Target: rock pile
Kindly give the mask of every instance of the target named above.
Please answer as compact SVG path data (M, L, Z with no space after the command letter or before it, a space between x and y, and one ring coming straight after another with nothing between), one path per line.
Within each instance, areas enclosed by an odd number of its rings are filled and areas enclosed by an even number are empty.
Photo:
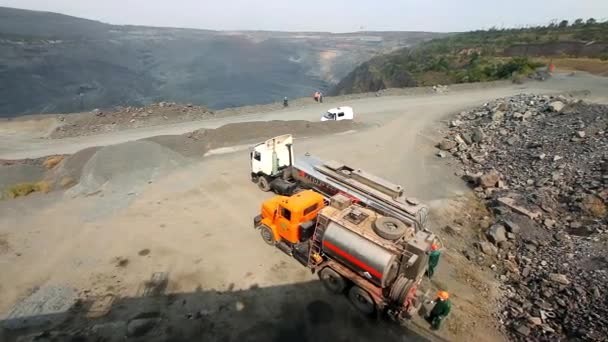
M498 264L491 267L500 273L499 278L503 281L506 298L500 315L514 340L554 340L566 337L594 341L605 340L608 335L608 260L607 253L608 210L608 106L587 103L571 98L560 96L519 95L514 97L496 100L476 109L460 113L450 124L449 134L437 146L444 154L450 153L463 163L461 176L471 184L479 196L492 208L495 215L495 223L488 226L483 240L478 243L479 250L476 260Z
M96 134L117 130L131 128L143 127L168 123L191 121L204 119L212 117L215 114L206 107L189 104L180 104L172 102L159 102L143 107L120 107L110 111L104 111L96 109L88 113L84 113L62 116L59 120L63 123L51 134L50 138L60 138Z

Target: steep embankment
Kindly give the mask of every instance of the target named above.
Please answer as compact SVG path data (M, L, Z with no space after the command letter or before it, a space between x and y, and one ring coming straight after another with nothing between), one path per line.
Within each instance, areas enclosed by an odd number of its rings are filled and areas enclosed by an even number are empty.
M601 59L608 59L608 23L596 23L590 20L587 24L579 23L572 26L562 25L562 27L553 26L521 29L478 31L459 34L426 42L414 48L405 48L386 55L374 58L358 67L348 75L332 90L331 94L344 94L375 91L385 88L486 81L510 78L514 73L523 76L529 75L536 67L546 64L548 60L541 60L536 57L548 57L557 61L565 57L587 57L600 64L604 63ZM595 71L598 67L588 68L577 66L576 70Z
M307 96L317 89L327 89L343 77L357 65L377 54L387 52L441 35L422 32L363 32L352 34L264 32L223 32L202 30L111 25L54 13L27 11L0 7L0 117L37 113L63 113L122 106L139 106L161 101L168 101L206 105L213 109L272 102L287 96L291 98Z

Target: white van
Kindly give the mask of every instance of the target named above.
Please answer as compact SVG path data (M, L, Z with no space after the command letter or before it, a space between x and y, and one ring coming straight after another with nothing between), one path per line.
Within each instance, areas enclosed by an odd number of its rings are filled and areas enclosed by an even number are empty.
M353 120L354 118L354 113L352 107L345 106L343 107L339 107L330 109L330 110L321 117L321 121L332 121L349 120Z

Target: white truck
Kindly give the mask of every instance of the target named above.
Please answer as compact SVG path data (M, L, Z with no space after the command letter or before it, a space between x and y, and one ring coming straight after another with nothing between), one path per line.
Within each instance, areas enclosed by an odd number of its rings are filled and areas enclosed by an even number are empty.
M413 198L405 196L403 187L359 169L353 168L337 161L323 161L308 154L295 158L293 147L293 137L287 134L272 138L254 146L250 153L251 169L251 179L262 191L273 191L278 194L288 196L305 189L310 189L321 193L328 199L337 194L342 194L353 200L353 202L374 210L383 215L396 218L412 226L417 230L424 230L426 226L428 217L428 207Z
M354 120L354 113L352 107L345 106L341 107L333 108L326 113L321 117L321 121L333 121L350 120Z

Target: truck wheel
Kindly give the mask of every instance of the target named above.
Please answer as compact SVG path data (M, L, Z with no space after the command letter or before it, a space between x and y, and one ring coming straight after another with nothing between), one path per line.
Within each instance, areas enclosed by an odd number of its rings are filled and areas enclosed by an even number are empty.
M268 244L274 246L276 243L272 230L268 227L267 226L263 226L260 228L260 232L263 240Z
M373 314L375 311L375 304L372 298L366 291L361 288L357 286L353 286L350 290L348 294L349 299L355 308L364 314L369 315Z
M339 294L343 292L346 287L346 282L344 278L339 274L330 268L326 267L319 272L319 277L325 288L329 291L334 294Z
M412 281L401 274L394 283L390 291L390 297L395 303L399 305L403 305L403 303L409 291Z
M257 184L258 186L262 191L267 192L271 190L270 184L266 176L259 176Z
M376 219L373 225L374 230L376 234L385 239L390 240L394 240L398 239L404 235L408 227L401 221L395 218L389 217L381 217Z

